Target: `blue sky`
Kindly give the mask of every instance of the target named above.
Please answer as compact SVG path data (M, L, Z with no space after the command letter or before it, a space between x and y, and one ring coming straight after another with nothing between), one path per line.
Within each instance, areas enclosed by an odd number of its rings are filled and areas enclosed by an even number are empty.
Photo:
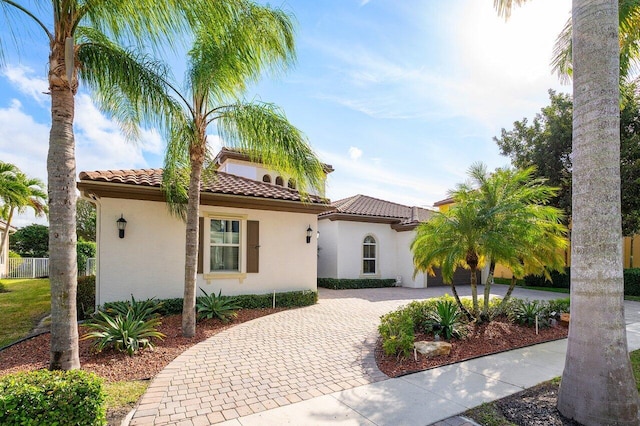
M494 14L493 0L289 0L281 5L297 19L297 65L282 77L265 79L247 93L247 98L273 102L284 109L290 121L305 132L321 160L336 168L328 179L327 194L333 201L360 193L408 205L430 206L447 195L447 191L464 180L466 171L473 162L482 161L492 168L509 164L507 158L501 157L492 137L524 117L531 117L548 103L547 89L571 92L570 86L561 85L549 66L554 40L570 14L571 0L536 0L515 11L508 23ZM18 55L4 24L0 26L0 39L4 41L5 66L0 70L0 159L17 165L27 174L46 180L46 158L50 121L49 100L46 94L47 45L35 28L22 42ZM76 100L77 171L161 167L164 143L155 130L147 129L137 143L128 142L119 132L118 126L93 105L90 94L81 90ZM36 220L28 213L17 218L15 224L21 227ZM177 58L172 65L175 75L182 75L185 66ZM221 143L211 127L211 141L215 148Z

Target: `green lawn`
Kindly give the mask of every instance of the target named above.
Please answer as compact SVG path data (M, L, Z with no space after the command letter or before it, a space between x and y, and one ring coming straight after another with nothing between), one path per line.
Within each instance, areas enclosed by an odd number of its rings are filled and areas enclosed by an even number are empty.
M26 336L34 327L40 319L50 312L50 287L48 279L22 279L6 280L2 280L2 286L6 292L0 292L0 326L0 348Z
M528 286L520 286L519 284L518 288L543 291L560 293L569 294L569 289L561 288L544 287ZM634 296L626 295L625 294L624 299L630 301L640 301L640 296Z

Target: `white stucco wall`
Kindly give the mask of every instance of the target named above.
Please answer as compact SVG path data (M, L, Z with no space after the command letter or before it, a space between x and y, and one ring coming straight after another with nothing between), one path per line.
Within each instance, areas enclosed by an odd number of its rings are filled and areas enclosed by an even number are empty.
M396 279L400 278L402 286L418 288L425 286L425 279L423 274L419 274L413 280L413 263L410 244L415 234L414 231L397 232L388 224L347 221L333 221L325 219L318 222L320 236L318 244L320 248L318 259L318 276L325 278L338 278L353 279L370 277L387 279L391 278ZM378 273L374 275L362 275L362 245L366 235L372 235L376 239L378 256Z
M129 299L132 293L137 300L155 297L161 299L182 297L184 282L185 224L169 214L164 203L147 201L102 198L99 203L98 238L98 252L97 303L102 304L109 301ZM314 237L318 219L314 214L278 212L203 206L201 210L201 216L220 214L225 215L244 215L242 220L255 220L260 222L260 256L259 273L248 273L245 278L210 279L208 283L199 274L197 285L209 293L222 290L222 295L257 294L302 290L316 290L317 264L317 239L312 237L310 245L306 243L306 230L309 225L314 229ZM119 239L115 223L122 213L127 221L125 238ZM246 231L241 238L246 247Z
M414 270L413 261L413 255L410 249L410 246L415 236L415 231L407 231L397 232L397 247L396 251L397 261L397 275L402 277L401 280L401 286L405 287L420 288L426 287L427 282L423 273L418 273L414 280L413 275Z

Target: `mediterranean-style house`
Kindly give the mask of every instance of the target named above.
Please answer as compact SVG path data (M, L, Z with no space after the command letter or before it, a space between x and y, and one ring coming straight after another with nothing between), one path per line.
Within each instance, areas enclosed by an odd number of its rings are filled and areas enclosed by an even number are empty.
M8 272L9 246L9 238L6 238L4 246L0 248L0 276L5 277ZM17 231L16 227L8 226L6 222L0 219L0 241L1 241L5 233L11 234Z
M443 284L442 278L436 270L436 276L419 273L414 276L413 256L409 247L415 236L415 229L422 222L429 220L433 212L424 208L399 204L363 195L356 195L332 203L332 209L319 215L318 227L319 231L318 277L325 278L360 279L368 278L381 279L395 279L397 286L421 288ZM454 284L469 283L469 272L461 269L455 273Z
M218 167L211 177L203 179L201 191L199 251L197 285L208 293L221 291L225 295L254 294L317 289L317 238L317 215L328 209L327 201L315 192L305 200L295 188L296 183L265 168L261 164L251 162L245 154L224 148L214 160ZM185 222L169 213L161 189L162 169L141 169L80 172L78 187L82 195L97 205L97 248L96 303L100 305L106 302L129 299L132 295L139 300L154 297L162 299L183 297L185 249ZM326 174L334 170L325 165Z

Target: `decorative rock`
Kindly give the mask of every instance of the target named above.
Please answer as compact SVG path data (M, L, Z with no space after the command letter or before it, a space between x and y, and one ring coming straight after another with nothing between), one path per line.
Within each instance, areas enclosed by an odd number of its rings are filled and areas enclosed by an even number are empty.
M452 345L450 343L446 342L419 341L414 343L414 347L417 352L419 352L429 358L438 356L447 355L450 353Z

